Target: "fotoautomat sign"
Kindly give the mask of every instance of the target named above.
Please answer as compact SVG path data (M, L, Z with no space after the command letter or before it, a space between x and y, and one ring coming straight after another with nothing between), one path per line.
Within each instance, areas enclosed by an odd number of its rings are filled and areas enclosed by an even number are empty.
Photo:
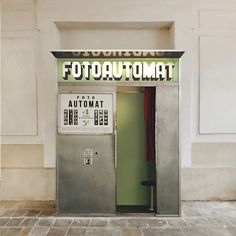
M58 133L78 133L83 134L90 133L113 133L113 94L109 93L80 93L76 94L59 94L59 122Z
M64 83L71 82L91 82L98 83L102 82L109 83L130 83L128 82L136 83L159 82L157 83L167 82L178 83L179 58L182 54L182 52L176 51L177 52L159 51L59 51L61 52L53 51L52 53L58 58L57 62L58 70L58 82Z

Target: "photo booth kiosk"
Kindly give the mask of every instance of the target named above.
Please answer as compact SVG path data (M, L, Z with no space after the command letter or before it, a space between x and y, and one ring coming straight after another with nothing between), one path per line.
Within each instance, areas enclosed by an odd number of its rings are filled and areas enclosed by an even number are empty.
M116 214L126 212L148 212L160 215L180 215L180 165L179 142L179 108L180 94L179 61L183 51L129 51L51 51L57 60L58 96L57 162L57 208L59 214Z

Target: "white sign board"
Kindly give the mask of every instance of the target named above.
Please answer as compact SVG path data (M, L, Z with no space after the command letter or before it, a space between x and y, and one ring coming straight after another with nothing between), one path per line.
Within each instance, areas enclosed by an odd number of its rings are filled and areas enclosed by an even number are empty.
M69 134L71 133L86 134L113 133L113 94L107 93L87 93L85 94L59 94L59 119L58 132L60 133Z

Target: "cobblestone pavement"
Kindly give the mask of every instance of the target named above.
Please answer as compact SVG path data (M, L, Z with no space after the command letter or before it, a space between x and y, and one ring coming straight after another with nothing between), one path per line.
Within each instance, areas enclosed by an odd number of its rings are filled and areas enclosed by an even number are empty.
M96 236L172 236L236 236L236 202L182 202L182 217L159 217L138 215L103 217L69 217L55 216L55 210L53 205L41 205L39 209L36 205L29 206L25 206L9 203L2 203L0 206L0 236L23 236L27 235L34 236L73 236L77 235Z

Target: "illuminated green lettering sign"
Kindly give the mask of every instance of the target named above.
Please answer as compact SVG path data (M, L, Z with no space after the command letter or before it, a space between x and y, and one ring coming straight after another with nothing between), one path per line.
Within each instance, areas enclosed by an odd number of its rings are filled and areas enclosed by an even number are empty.
M150 82L178 82L179 61L179 57L184 53L179 51L81 51L77 52L67 51L54 51L53 53L58 59L57 63L58 67L58 81L61 82Z

